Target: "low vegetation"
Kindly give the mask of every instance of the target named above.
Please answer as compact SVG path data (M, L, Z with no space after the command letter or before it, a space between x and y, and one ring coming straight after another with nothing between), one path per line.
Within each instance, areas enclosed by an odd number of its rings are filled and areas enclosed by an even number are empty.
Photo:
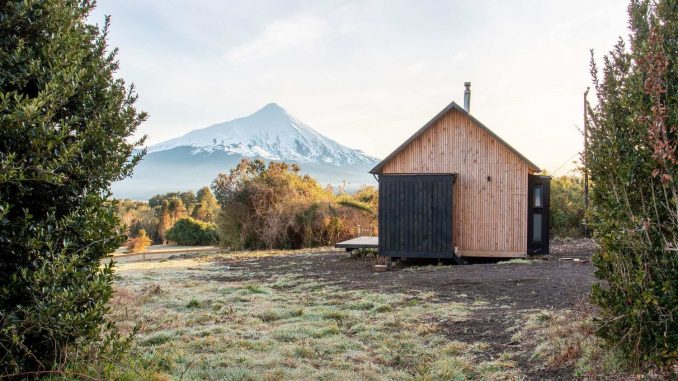
M378 196L376 187L364 186L352 195L329 186L322 188L316 180L306 175L300 175L300 166L273 162L267 166L260 160L243 160L237 167L232 169L229 174L221 174L212 185L217 197L207 186L195 193L191 192L172 192L154 196L147 202L124 200L118 202L118 214L130 240L135 240L143 229L154 244L165 244L171 242L181 245L212 245L217 243L229 248L272 249L282 249L307 248L333 244L338 241L362 234L376 235L376 216Z
M218 239L216 227L213 223L208 223L197 220L190 217L185 217L180 219L174 224L172 228L167 231L166 235L168 239L180 245L196 246L197 245L214 245L218 243Z
M530 356L531 360L553 369L564 368L573 370L573 376L579 378L591 378L622 379L628 376L630 368L619 350L606 347L601 339L595 335L595 325L593 312L582 307L581 311L568 310L557 313L545 310L528 313L525 318L526 322L523 329L519 331L518 336L527 340L532 348Z

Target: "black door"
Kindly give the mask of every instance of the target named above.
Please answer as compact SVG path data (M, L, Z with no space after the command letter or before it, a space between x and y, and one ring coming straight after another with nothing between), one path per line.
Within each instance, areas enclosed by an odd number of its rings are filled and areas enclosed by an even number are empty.
M452 235L452 192L454 180L454 175L379 175L379 249L380 255L392 257L444 258L452 258L454 249Z
M549 254L549 229L550 183L550 176L528 175L528 182L528 254Z

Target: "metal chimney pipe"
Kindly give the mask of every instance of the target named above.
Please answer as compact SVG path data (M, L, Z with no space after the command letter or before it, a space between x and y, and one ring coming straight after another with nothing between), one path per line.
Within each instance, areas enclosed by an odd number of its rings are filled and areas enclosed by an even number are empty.
M470 90L471 82L465 82L464 84L465 88L464 95L464 109L468 112L470 113L470 104L471 92Z

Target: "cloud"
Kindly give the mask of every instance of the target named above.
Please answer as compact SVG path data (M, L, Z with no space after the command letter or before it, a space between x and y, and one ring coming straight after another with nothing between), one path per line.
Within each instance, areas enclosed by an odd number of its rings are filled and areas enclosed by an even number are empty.
M227 52L225 57L232 62L241 62L256 59L270 57L294 48L310 44L322 38L328 32L329 27L327 22L313 15L307 14L301 14L282 20L276 21L268 25L259 36Z

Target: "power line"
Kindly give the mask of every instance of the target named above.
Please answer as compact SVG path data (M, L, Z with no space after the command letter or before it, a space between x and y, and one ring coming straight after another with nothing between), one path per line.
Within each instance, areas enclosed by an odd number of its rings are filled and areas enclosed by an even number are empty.
M554 175L567 164L578 155L581 153L577 152L569 158L555 170L552 174Z

